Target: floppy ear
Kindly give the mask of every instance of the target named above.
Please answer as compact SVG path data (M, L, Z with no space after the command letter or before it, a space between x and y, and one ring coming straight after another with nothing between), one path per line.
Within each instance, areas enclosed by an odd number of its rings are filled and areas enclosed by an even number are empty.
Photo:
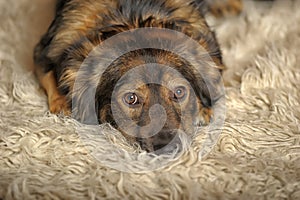
M72 98L72 117L82 123L92 125L97 125L98 123L98 106L96 102L95 94L96 89L91 86L90 87L82 86L77 86L78 90L79 91L73 91Z
M209 107L213 106L216 101L222 96L224 96L224 91L222 79L222 73L224 66L222 60L222 54L214 34L213 31L205 37L198 41L201 46L208 51L204 54L199 53L195 56L196 62L191 64L195 67L198 68L195 72L197 77L197 88L196 90L201 98L203 104Z
M224 96L224 90L222 80L221 71L219 63L214 62L208 55L204 56L199 56L195 55L194 59L190 59L191 63L184 60L182 64L184 67L177 68L178 70L188 81L192 87L195 94L200 100L203 107L208 107L206 108L212 107L217 100L222 96Z
M72 101L74 118L83 123L88 124L111 123L111 125L114 125L114 122L111 110L111 99L113 88L114 90L115 81L117 81L118 73L109 72L108 74L104 73L102 77L97 77L94 81L88 80L83 79L81 83L77 78L78 84L77 88L73 92ZM96 79L101 79L97 82Z
M196 72L195 77L196 75L196 77L193 82L192 86L196 94L201 101L202 105L203 106L208 108L213 107L216 102L225 95L224 86L222 78L222 70L218 68L223 66L209 66L209 65L199 70L201 72ZM217 65L214 61L212 65ZM206 64L201 64L204 65Z
M187 44L188 48L182 50L186 52L185 57L178 58L180 64L177 66L177 70L186 78L192 87L196 95L200 100L203 107L212 107L217 100L224 95L222 79L222 71L224 67L222 61L221 52L219 51L218 44L211 38L206 44L205 46L201 44Z
M79 121L86 124L96 124L108 122L113 124L113 120L111 112L111 98L115 83L117 81L118 73L110 70L110 67L101 77L97 76L93 77L89 71L84 69L80 72L78 72L79 78L78 77L74 85L72 100L73 109L72 113L75 115L73 117ZM87 63L88 65L92 65L91 63Z
M70 47L68 49L62 57L63 61L62 62L63 69L68 69L57 73L61 74L60 87L66 90L68 96L72 101L72 117L84 124L99 124L99 112L105 104L110 104L110 100L114 85L114 83L117 79L119 75L118 71L112 67L105 68L107 60L104 59L110 56L106 54L113 54L113 52L108 52L101 48L95 48L99 39L95 36L91 36L88 38L84 37L77 43Z
M212 107L219 99L225 95L222 80L221 74L218 70L214 69L216 70L211 70L203 71L201 75L197 77L196 82L198 84L194 84L194 89L196 93L197 96L200 97L201 103L202 101L203 106L208 107Z

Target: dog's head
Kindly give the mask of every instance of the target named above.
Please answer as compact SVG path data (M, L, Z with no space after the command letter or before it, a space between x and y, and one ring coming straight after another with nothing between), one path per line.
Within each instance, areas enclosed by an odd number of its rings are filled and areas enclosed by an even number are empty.
M193 133L196 126L209 123L212 113L211 108L213 101L212 97L209 91L210 83L205 81L204 74L214 78L215 74L210 74L209 70L201 74L194 69L193 66L184 59L168 51L151 49L145 49L127 53L111 64L111 65L104 73L99 83L97 90L97 100L98 116L101 123L108 122L118 128L130 141L139 143L143 149L150 151L157 150L169 144L174 138L178 131L182 131L190 135Z
M134 37L126 35L119 40L113 40L105 48L101 48L90 55L77 74L78 87L72 88L73 106L77 107L73 112L78 120L89 123L95 123L94 119L97 117L99 123L109 123L120 130L129 141L139 143L143 149L150 151L159 149L169 143L179 131L191 135L197 126L209 123L212 115L212 107L215 101L222 96L220 70L222 64L219 50L214 39L201 41L202 47L198 49L199 45L179 37L164 30L152 32L147 29L142 36ZM140 48L120 54L121 56L114 57L120 49L125 49L138 44L142 44L148 48ZM82 50L76 48L72 53L82 55ZM114 60L106 67L105 60ZM159 44L157 48L149 48L154 43ZM95 98L86 98L91 93ZM174 51L167 50L172 48L177 49ZM93 105L87 108L88 104ZM72 77L68 75L63 77ZM103 72L99 73L103 68Z
M72 101L72 113L73 117L84 123L101 123L108 122L119 129L131 140L138 140L144 149L157 149L171 141L178 130L191 134L197 125L208 123L212 114L211 107L221 94L219 89L220 83L221 54L215 36L206 23L201 11L202 1L133 1L113 1L110 6L106 5L99 5L96 10L94 5L81 1L84 9L80 9L72 2L64 9L63 18L59 15L52 28L49 32L55 36L51 42L49 56L60 66L55 68L60 90ZM207 57L211 58L216 63L209 66ZM126 50L126 53L119 56L118 51ZM201 46L206 52L199 50L197 46ZM72 12L78 9L84 13ZM137 47L133 50L127 50L131 47ZM56 30L56 23L61 23ZM128 73L139 66L133 73ZM107 66L106 60L110 60ZM99 50L94 51L99 46Z

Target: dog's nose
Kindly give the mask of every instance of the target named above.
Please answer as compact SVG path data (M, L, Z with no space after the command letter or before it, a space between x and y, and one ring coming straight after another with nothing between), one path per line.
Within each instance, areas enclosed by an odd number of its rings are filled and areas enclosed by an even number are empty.
M162 131L158 133L158 134L154 136L153 141L153 147L154 151L155 151L159 150L163 148L169 144L171 143L171 142L174 138L176 134L174 131L170 131L166 130L168 131Z
M163 149L165 147L170 144L171 145L173 145L173 141L175 136L176 136L176 131L170 130L164 130L162 131L161 131L155 135L149 138L141 138L137 139L138 143L140 144L141 148L149 152L151 152Z

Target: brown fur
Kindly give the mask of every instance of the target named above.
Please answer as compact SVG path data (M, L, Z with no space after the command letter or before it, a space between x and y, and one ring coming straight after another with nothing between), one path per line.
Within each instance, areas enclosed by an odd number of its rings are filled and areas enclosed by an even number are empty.
M58 0L55 18L49 29L35 49L36 73L42 86L46 91L51 112L57 113L62 111L66 114L70 113L72 94L83 107L85 102L80 101L88 86L97 89L95 98L99 123L109 122L117 128L120 128L115 121L111 111L112 93L119 79L127 72L137 66L149 63L156 63L168 66L180 72L189 83L185 83L182 78L177 79L187 88L187 98L179 104L171 98L173 91L161 85L149 84L144 84L148 79L160 77L160 83L171 82L173 77L167 71L160 69L160 74L152 75L146 67L142 73L147 76L130 78L127 81L129 88L135 86L137 81L142 85L136 90L143 101L139 107L129 108L121 101L121 96L116 102L118 115L132 119L134 123L144 126L150 123L149 110L152 105L159 103L166 109L167 120L160 133L147 139L136 138L144 149L151 150L159 148L168 143L174 134L171 130L180 129L189 134L193 132L194 125L201 125L209 123L212 113L211 107L219 97L219 88L221 84L219 73L223 68L221 55L218 44L213 33L208 26L203 16L205 11L210 11L217 16L221 13L222 8L239 13L241 9L241 2L237 0L216 0L212 1L196 0L69 0ZM79 68L93 49L107 39L116 34L129 30L144 27L151 27L171 29L182 32L199 43L210 54L205 57L211 57L214 62L213 67L208 65L204 55L195 49L194 61L188 62L179 56L167 51L151 49L141 50L130 52L114 61L106 70L101 78L97 76L97 72L92 70L83 72L87 74L87 84L74 93L72 93ZM165 40L172 40L168 34L145 35L146 38L159 38ZM199 66L199 62L203 63L200 76L193 66ZM123 131L124 135L131 141L136 140ZM209 94L208 87L213 88L213 92ZM190 95L189 90L195 91L195 95ZM124 37L124 42L131 39ZM121 89L116 93L123 94ZM181 51L185 51L184 43ZM142 136L142 132L136 131ZM86 110L85 115L90 113ZM183 115L185 120L181 121ZM86 118L82 116L78 119Z
M241 0L215 0L211 1L207 1L208 3L208 11L212 14L217 17L228 16L234 16L238 14L242 11L242 4Z

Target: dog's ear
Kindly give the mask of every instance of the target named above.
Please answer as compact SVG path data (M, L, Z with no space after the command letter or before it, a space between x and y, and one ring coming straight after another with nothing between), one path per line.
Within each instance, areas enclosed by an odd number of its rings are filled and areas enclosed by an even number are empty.
M219 99L225 95L224 87L223 82L222 75L222 71L224 68L224 66L222 62L221 54L219 53L217 57L211 57L211 54L209 59L199 62L202 67L196 72L197 79L197 85L195 90L198 94L202 102L205 107L212 107Z
M173 59L175 63L176 68L190 84L195 94L200 100L204 107L212 107L215 102L222 96L224 96L224 91L222 79L222 73L223 66L220 53L218 47L214 52L214 57L211 56L210 52L195 48L194 47L193 51L188 50L186 57L187 58L175 56Z
M224 96L224 90L222 82L221 73L217 72L213 74L209 74L201 75L201 79L200 77L198 77L196 83L198 84L194 84L194 89L196 93L196 95L200 98L201 102L204 107L213 107L213 106L220 98Z
M213 32L209 32L209 33L205 35L201 34L201 38L198 42L203 49L199 49L195 51L194 58L194 63L191 63L196 70L194 71L196 78L197 85L193 87L201 99L203 105L208 107L212 107L217 100L224 95L224 91L222 77L222 72L225 68L222 59L222 53L217 42L216 36ZM207 52L203 53L203 50Z
M96 89L91 86L89 87L82 88L77 88L81 91L73 91L72 98L72 117L82 123L92 125L97 125L98 123L98 106L96 102L95 93Z

